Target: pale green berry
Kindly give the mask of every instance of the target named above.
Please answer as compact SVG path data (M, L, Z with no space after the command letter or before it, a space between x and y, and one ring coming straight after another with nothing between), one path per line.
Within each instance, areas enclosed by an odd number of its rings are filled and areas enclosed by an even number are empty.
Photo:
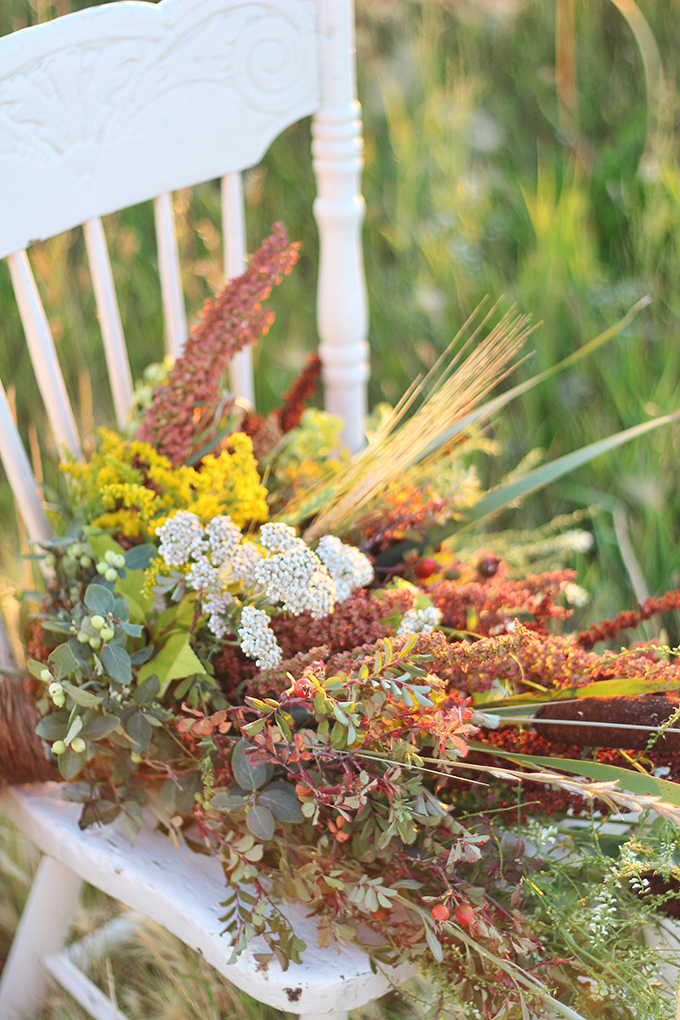
M112 582L116 580L118 576L117 571L111 567L106 570L104 576L107 581Z
M104 558L108 565L113 565L116 555L112 550L106 550Z
M86 749L86 742L80 737L75 737L71 743L71 747L73 751L77 753L83 753Z
M125 558L122 554L118 554L113 558L112 564L115 568L120 569L125 568Z
M44 558L44 563L47 568L52 569L56 564L56 558L54 554L48 553Z
M194 796L195 801L198 803L202 802L203 798L203 794L200 792L196 792Z
M100 630L100 635L103 641L107 641L111 640L114 636L114 629L109 626L105 626Z
M202 803L203 808L207 811L211 809L211 805L209 800L205 799Z
M88 642L91 648L96 649L100 647L101 643L101 638L97 636L92 637L88 638Z
M99 574L105 574L109 567L108 563L102 561L96 564L96 569Z
M44 682L50 682L53 678L51 673L49 669L46 668L41 671L40 675L40 679Z
M64 707L65 703L65 695L63 693L54 696L53 701L54 705L58 708Z
M53 697L56 695L62 694L63 690L62 684L54 681L49 684L47 689L49 696Z
M77 639L80 643L84 644L89 642L89 635L84 631L82 630L77 633Z
M52 745L52 750L55 755L59 755L63 754L66 750L66 746L63 740L55 740Z
M88 555L82 555L79 560L81 567L86 568L90 567L92 563L92 558Z
M104 617L98 614L96 614L90 617L90 622L92 626L95 630L101 630L105 625L106 621Z
M131 753L130 757L132 762L136 764L141 762L142 758L140 754L136 752L131 752Z

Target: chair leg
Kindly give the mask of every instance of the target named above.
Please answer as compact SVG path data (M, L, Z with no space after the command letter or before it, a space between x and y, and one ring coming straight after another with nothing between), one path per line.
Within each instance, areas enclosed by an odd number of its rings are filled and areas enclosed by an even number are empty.
M70 925L77 906L82 882L77 875L55 860L46 856L41 861L0 980L0 1017L4 1020L27 1020L35 1014L47 988L47 979L40 962L43 956L57 952L63 948Z

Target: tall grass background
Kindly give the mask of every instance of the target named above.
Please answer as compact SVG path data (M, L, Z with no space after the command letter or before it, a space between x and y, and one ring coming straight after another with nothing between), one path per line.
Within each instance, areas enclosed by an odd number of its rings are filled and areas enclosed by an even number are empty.
M613 322L645 293L653 301L622 335L570 373L558 376L505 411L493 429L502 452L478 465L486 482L494 482L537 447L548 459L678 406L680 371L680 169L678 153L680 6L672 0L553 0L357 0L357 58L366 143L363 188L367 204L364 247L371 314L371 402L396 401L413 377L429 367L485 294L514 304L542 324L531 339L536 352L520 376L549 367ZM680 430L674 425L610 455L504 514L493 526L529 528L582 507L593 507L594 551L573 561L593 598L581 621L602 617L680 583ZM308 120L287 130L272 146L262 163L245 174L249 249L253 250L277 218L304 244L300 266L272 298L278 321L256 357L257 404L271 408L317 342L314 312L318 242L311 210L314 192ZM97 426L112 422L112 408L81 231L77 229L31 248L31 258L79 423L91 445ZM158 932L124 959L129 1017L270 1017L270 1012L231 992L189 953ZM163 354L163 327L151 203L145 203L104 220L134 377ZM46 425L6 268L0 263L0 374L15 404L20 430L48 487L57 485L54 444ZM216 181L174 195L189 321L222 280L219 196ZM35 865L33 853L20 837L4 828L0 855L4 875L0 931L9 939ZM17 555L19 534L9 487L0 473L0 555L4 563L0 599L28 579ZM1 0L0 35L90 5L76 0ZM44 1017L80 1020L81 1011L57 994L46 1003ZM91 926L109 907L90 897L80 925ZM378 1009L384 1017L414 1015L394 1001ZM673 641L680 640L674 620L664 620Z

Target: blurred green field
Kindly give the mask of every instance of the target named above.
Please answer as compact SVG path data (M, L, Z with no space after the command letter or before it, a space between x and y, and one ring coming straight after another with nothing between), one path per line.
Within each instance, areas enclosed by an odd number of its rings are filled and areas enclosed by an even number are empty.
M574 371L559 376L505 412L493 430L504 452L479 466L485 479L495 481L537 446L550 458L677 407L680 375L680 167L678 161L680 7L670 0L621 1L635 32L615 2L511 0L358 0L357 51L366 140L364 245L371 312L371 401L395 400L414 376L430 365L485 294L515 304L542 324L533 336L534 354L518 378L553 364L619 318L641 295L649 294L653 302L623 334ZM582 582L594 595L584 620L610 615L645 595L680 585L679 427L675 425L597 461L493 524L526 528L582 506L600 506L593 520L597 548L576 560ZM249 246L252 250L278 217L303 244L301 264L272 299L278 316L257 371L258 403L270 407L316 343L314 299L317 240L310 206L314 195L307 122L301 122L275 142L262 164L246 174ZM80 230L33 247L31 255L75 408L86 431L113 419ZM162 322L151 204L146 203L105 220L134 376L162 352ZM221 279L218 188L212 183L175 196L187 305L191 319ZM5 265L0 268L0 377L14 389L22 434L43 433L43 417ZM3 0L0 9L1 34L88 3ZM10 544L15 527L8 487L0 487L0 521ZM42 450L46 479L54 482L53 450ZM667 619L672 641L680 640L678 629Z

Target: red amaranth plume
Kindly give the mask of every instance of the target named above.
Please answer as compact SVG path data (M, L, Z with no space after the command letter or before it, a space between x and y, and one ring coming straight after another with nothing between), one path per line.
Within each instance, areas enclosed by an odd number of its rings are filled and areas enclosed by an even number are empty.
M202 322L192 328L183 356L176 362L166 385L158 389L137 433L137 439L151 444L175 466L184 462L190 454L196 438L210 420L219 401L219 378L235 354L268 332L274 318L272 311L263 305L275 284L291 271L299 256L299 243L290 244L283 224L275 223L271 234L252 257L247 272L224 286L213 299L207 300L201 314Z
M662 597L651 597L642 604L637 606L636 610L624 611L618 614L613 621L607 619L599 623L591 625L589 629L580 633L576 639L576 644L585 649L591 649L599 641L611 640L617 637L620 631L636 627L653 616L680 608L680 588L666 592Z
M307 355L306 363L302 371L285 394L283 398L284 404L273 412L278 418L283 434L299 425L306 403L315 391L321 371L321 361L317 351Z

